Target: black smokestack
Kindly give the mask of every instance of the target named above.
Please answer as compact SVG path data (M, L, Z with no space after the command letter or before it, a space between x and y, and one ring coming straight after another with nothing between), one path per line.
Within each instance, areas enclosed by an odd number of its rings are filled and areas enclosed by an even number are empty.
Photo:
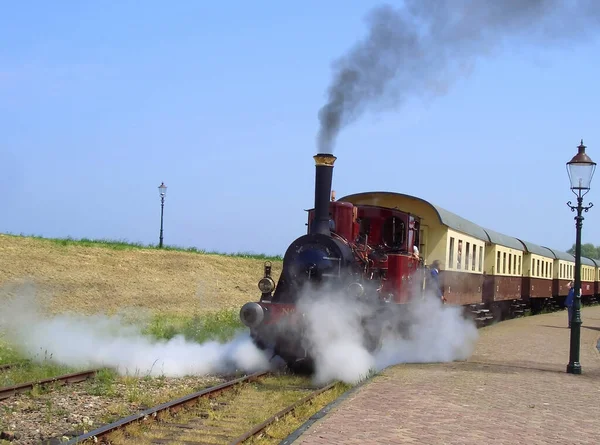
M510 37L526 37L513 43L536 43L546 47L558 43L577 43L587 31L595 33L600 20L600 0L405 0L400 8L384 5L373 10L368 14L369 34L343 57L335 62L333 80L328 90L328 102L319 112L320 127L318 141L319 153L332 153L335 139L341 128L355 120L370 107L379 111L399 106L410 95L444 95L454 80L467 74L473 67L477 57L490 54L495 47Z
M330 235L329 222L329 210L330 196L332 184L333 164L337 158L334 155L321 153L314 156L316 168L315 183L315 208L314 219L311 225L311 234L321 233L320 234Z

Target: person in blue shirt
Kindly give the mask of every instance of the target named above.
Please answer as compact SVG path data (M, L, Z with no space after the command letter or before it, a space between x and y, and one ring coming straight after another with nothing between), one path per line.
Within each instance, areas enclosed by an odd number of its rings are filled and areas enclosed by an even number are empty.
M336 231L336 227L335 222L333 218L331 211L329 214L329 228L331 232L335 232Z
M571 323L573 312L574 296L575 288L574 290L574 285L572 281L571 280L568 284L569 290L568 294L565 300L565 306L567 307L568 311L568 324L569 328L571 327Z
M439 278L439 270L440 264L439 260L434 260L431 265L429 269L429 275L426 281L426 290L442 300L442 302L447 302L443 294Z

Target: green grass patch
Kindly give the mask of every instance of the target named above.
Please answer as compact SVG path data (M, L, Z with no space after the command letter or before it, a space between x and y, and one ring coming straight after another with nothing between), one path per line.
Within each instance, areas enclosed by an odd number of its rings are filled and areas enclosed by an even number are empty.
M185 247L173 245L165 245L161 248L154 244L145 244L133 242L125 240L96 239L82 238L78 239L70 237L62 238L50 238L34 235L4 233L5 236L28 238L49 242L59 246L101 247L116 250L151 249L159 250L176 251L209 255L215 255L275 261L282 261L282 255L271 255L249 252L228 252L210 251L194 247Z
M231 339L239 331L245 329L239 318L239 309L226 309L214 313L199 315L188 317L168 315L157 315L148 323L144 329L144 333L159 339L169 340L177 335L182 335L187 339L201 343L210 340L215 340L223 342Z
M45 351L41 351L29 360L16 348L9 344L2 338L0 338L0 364L17 364L7 369L0 370L0 387L4 387L47 379L63 374L75 372L79 369L58 364L52 360L52 355ZM34 388L34 396L37 390Z
M88 394L98 396L106 396L111 397L116 395L116 389L115 384L118 379L118 375L114 370L108 369L100 369L96 374L87 389Z

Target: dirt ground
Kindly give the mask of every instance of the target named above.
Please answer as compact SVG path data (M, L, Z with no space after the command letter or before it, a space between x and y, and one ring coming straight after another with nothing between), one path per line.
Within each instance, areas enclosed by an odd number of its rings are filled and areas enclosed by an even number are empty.
M39 300L51 314L71 311L85 314L102 313L113 314L118 312L141 310L179 315L199 314L230 308L239 308L243 303L258 299L260 295L257 284L263 273L264 260L185 252L150 249L137 249L119 250L101 246L88 247L75 245L59 245L48 240L0 235L0 299L23 292L23 283L31 284ZM273 261L273 276L276 281L281 270L281 261Z

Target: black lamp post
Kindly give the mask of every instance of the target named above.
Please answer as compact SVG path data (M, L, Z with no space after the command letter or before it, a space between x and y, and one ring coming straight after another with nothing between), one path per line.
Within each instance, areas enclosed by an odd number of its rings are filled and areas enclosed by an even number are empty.
M164 204L167 187L164 184L164 182L161 182L161 185L158 187L161 200L161 216L160 229L159 244L159 248L163 248L163 224Z
M582 323L580 310L581 308L581 231L584 218L582 212L586 212L594 205L591 203L586 207L582 206L583 196L589 192L591 182L595 169L596 165L585 152L585 147L581 139L581 143L578 147L578 153L567 164L567 169L571 185L571 189L577 197L577 205L573 206L570 200L567 204L573 211L577 211L577 216L574 218L576 222L575 276L575 280L574 287L575 291L571 323L570 350L570 354L569 363L567 367L567 372L574 374L581 374L582 370L579 360L580 354L580 332Z

